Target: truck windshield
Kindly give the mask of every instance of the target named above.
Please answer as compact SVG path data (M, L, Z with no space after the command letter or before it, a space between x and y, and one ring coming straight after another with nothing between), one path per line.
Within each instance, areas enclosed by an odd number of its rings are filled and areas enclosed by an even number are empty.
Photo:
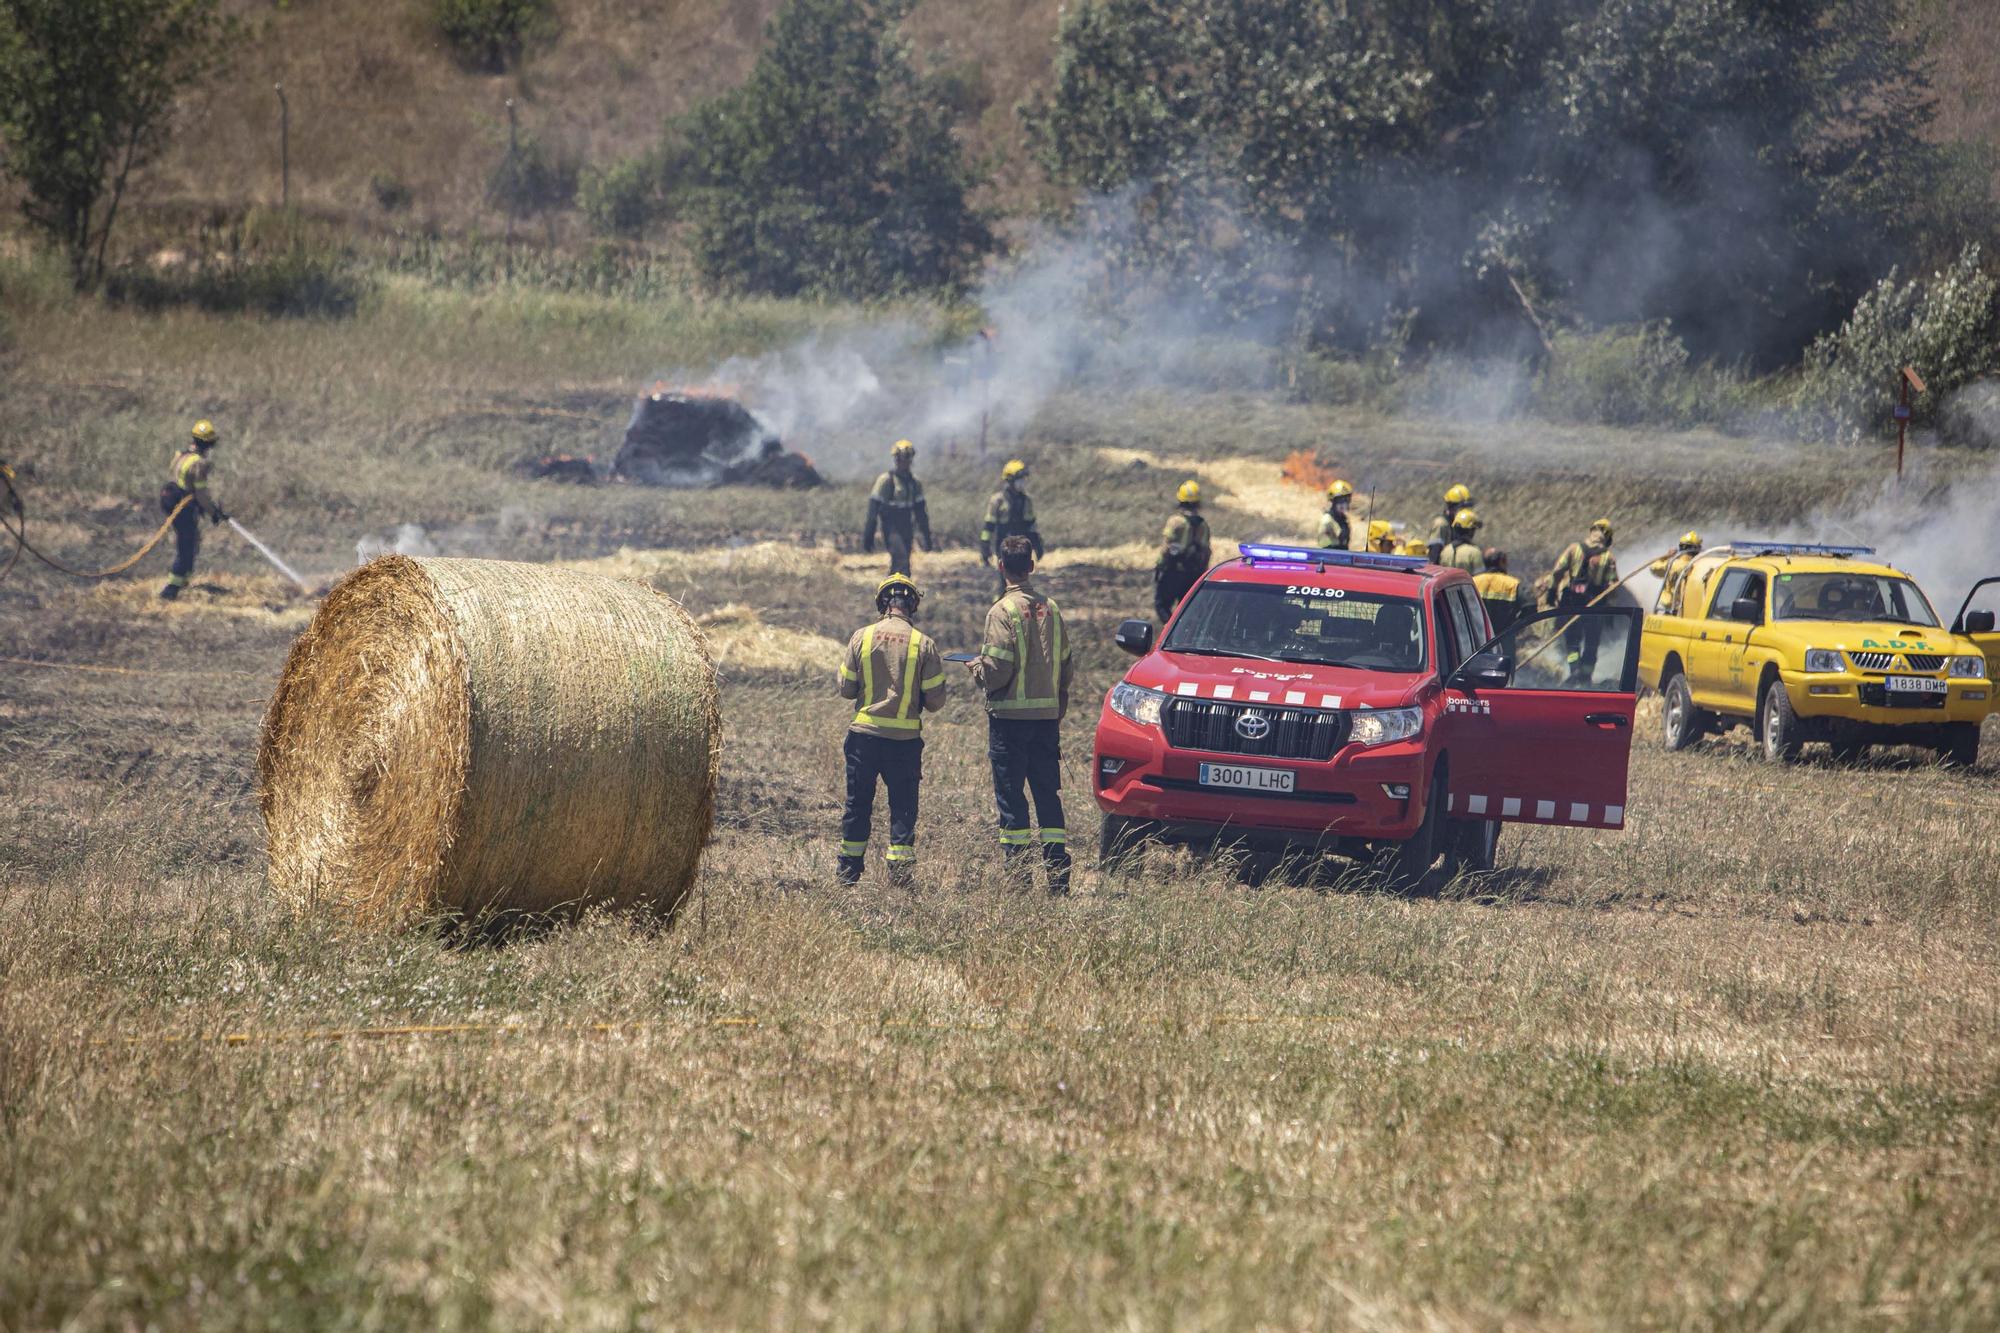
M1163 651L1202 655L1254 657L1291 663L1345 666L1372 670L1413 673L1425 670L1426 656L1421 609L1418 600L1345 590L1301 591L1276 585L1209 582L1199 588L1162 645Z
M1774 619L1864 622L1868 621L1900 623L1934 627L1940 622L1916 584L1904 578L1859 573L1833 572L1806 574L1781 573L1776 576L1773 609Z

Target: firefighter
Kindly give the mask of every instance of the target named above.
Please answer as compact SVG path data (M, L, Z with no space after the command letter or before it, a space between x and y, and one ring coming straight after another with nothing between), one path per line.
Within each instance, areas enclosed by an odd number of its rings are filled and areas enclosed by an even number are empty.
M1482 554L1476 542L1476 536L1482 524L1476 512L1468 506L1460 508L1451 521L1451 539L1433 558L1436 563L1449 567L1459 568L1476 576L1483 568Z
M174 517L175 553L168 580L158 594L161 599L174 601L189 584L201 543L200 518L205 514L214 525L226 521L227 515L210 494L211 452L220 437L211 421L204 419L193 424L189 441L172 460L169 479L161 488L158 499L163 513L172 513L182 500L192 497L192 501Z
M1337 479L1329 485L1327 492L1328 509L1319 522L1319 543L1322 548L1347 551L1352 549L1352 535L1349 508L1354 488L1346 481Z
M1072 650L1058 605L1029 584L1035 564L1032 542L1018 533L1001 542L999 556L1008 591L988 611L980 655L968 665L975 685L984 693L989 717L989 750L1001 843L1009 863L1018 867L1036 838L1030 830L1029 792L1052 897L1069 893L1070 863L1060 788L1060 722L1066 712L1073 671Z
M1368 524L1366 540L1367 551L1382 554L1397 554L1400 548L1392 525L1388 520L1372 519Z
M1680 538L1677 551L1672 555L1653 562L1649 567L1649 572L1663 581L1657 605L1670 615L1680 615L1682 611L1682 595L1688 570L1702 549L1702 539L1697 531L1690 530Z
M1550 573L1550 596L1556 609L1575 610L1588 606L1619 582L1613 549L1613 527L1609 520L1601 518L1592 524L1585 539L1566 548ZM1579 683L1592 679L1603 623L1602 616L1580 617L1564 631L1570 682Z
M1188 591L1207 572L1212 554L1209 524L1200 511L1201 499L1199 483L1192 479L1182 483L1177 492L1178 511L1164 525L1161 549L1154 572L1154 606L1157 618L1164 623Z
M1462 484L1455 484L1445 491L1442 514L1434 519L1427 547L1427 553L1433 562L1437 562L1443 547L1450 541L1452 522L1460 510L1471 506L1473 502L1469 489Z
M1029 476L1028 464L1015 458L1005 464L1002 471L1002 488L991 497L980 537L981 564L987 564L997 557L1001 547L1008 537L1018 535L1027 538L1036 561L1044 555L1044 543L1038 528L1032 499L1022 487Z
M892 446L892 469L880 475L871 492L863 536L863 552L873 554L878 524L890 559L890 573L908 575L911 571L913 537L920 538L925 552L937 550L931 534L923 485L913 476L915 445L905 438Z
M1508 573L1508 557L1503 549L1488 547L1482 553L1482 571L1474 576L1473 580L1495 634L1505 633L1532 606L1533 596L1522 580Z
M913 622L922 593L906 574L892 574L878 586L875 600L880 619L852 634L837 674L839 697L857 702L857 709L843 744L847 788L836 873L844 884L860 880L872 829L872 812L878 778L887 789L889 809L889 842L886 859L891 882L907 888L913 880L922 752L922 713L939 709L946 696L947 684L941 655L934 641L914 627Z
M1430 559L1435 559L1432 547L1423 539L1415 537L1410 537L1401 545L1401 555Z

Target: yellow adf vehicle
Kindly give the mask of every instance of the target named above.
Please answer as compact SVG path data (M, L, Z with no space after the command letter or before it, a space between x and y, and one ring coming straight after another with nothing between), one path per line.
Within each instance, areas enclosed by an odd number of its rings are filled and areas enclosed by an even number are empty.
M1827 742L1839 758L1856 759L1872 744L1929 747L1954 766L1976 763L1982 722L1994 704L1990 662L2000 666L2000 645L1992 611L1962 612L1949 631L1913 579L1887 564L1873 562L1873 548L1739 542L1701 552L1676 586L1665 587L1641 635L1640 677L1664 695L1663 738L1667 750L1680 750L1706 734L1748 722L1769 759L1791 761L1805 742Z

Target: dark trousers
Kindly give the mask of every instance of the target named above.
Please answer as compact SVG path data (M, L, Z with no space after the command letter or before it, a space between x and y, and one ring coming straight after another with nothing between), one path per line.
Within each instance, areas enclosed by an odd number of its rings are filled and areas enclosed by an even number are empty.
M852 884L860 878L872 829L872 814L878 779L887 788L889 809L889 846L886 859L893 879L905 879L914 871L915 855L914 839L918 813L923 743L921 739L895 740L850 729L844 743L846 789L838 870L841 879Z
M1171 615L1181 600L1200 578L1200 572L1170 568L1157 568L1155 575L1155 609L1157 617L1163 624Z
M201 543L200 513L196 505L191 504L174 517L175 556L170 569L170 583L186 587L195 568L196 560Z
M914 522L907 517L907 511L885 511L881 530L884 547L889 557L891 574L911 575L911 556L914 544ZM899 522L895 514L906 515Z
M1064 812L1060 792L1060 723L1055 720L1017 720L989 714L989 752L1001 842L1009 860L1016 860L1039 840L1050 875L1050 892L1067 892L1070 861ZM1030 796L1039 839L1030 831Z
M1564 644L1571 681L1589 680L1594 674L1599 645L1605 621L1603 616L1580 616L1564 632ZM1589 604L1588 598L1565 600L1564 610L1581 610Z

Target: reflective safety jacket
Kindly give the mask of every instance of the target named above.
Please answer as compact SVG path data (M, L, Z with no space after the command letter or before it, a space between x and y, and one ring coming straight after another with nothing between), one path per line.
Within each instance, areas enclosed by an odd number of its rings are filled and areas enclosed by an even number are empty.
M1430 534L1427 545L1440 547L1449 543L1452 539L1452 514L1446 511L1433 519Z
M1210 530L1206 519L1195 509L1185 506L1164 525L1158 568L1167 571L1200 574L1208 570L1212 557Z
M1594 537L1573 544L1565 549L1551 573L1551 592L1558 606L1589 601L1619 581L1616 562L1610 550Z
M921 713L940 708L948 692L943 662L935 642L898 614L891 613L852 635L837 675L840 697L857 701L858 710L849 729L890 739L913 740L921 735Z
M1444 545L1438 558L1438 563L1444 566L1462 569L1476 576L1483 570L1484 566L1482 551L1475 543L1463 541L1451 541Z
M1039 560L1044 552L1043 540L1039 532L1032 499L1021 489L1004 487L990 499L979 542L982 557L990 557L998 552L1001 544L1010 536L1024 536L1030 541L1035 558Z
M1348 515L1336 513L1330 509L1320 518L1319 531L1319 541L1322 548L1345 551L1351 549L1352 536L1351 521Z
M169 484L185 494L192 494L206 489L211 473L211 461L199 451L190 447L181 450L173 460L170 470Z
M1023 583L1010 585L1006 594L989 609L980 656L970 665L974 681L985 692L987 709L992 716L1028 720L1055 720L1065 716L1073 668L1072 650L1057 603Z
M923 485L913 475L896 468L881 474L871 492L863 539L872 543L879 525L885 536L898 535L906 540L915 532L928 544L932 540Z
M1651 573L1664 581L1659 604L1668 614L1681 615L1682 595L1687 573L1696 558L1696 554L1677 552L1672 555L1653 562L1649 568Z
M1495 633L1504 633L1528 608L1531 598L1530 592L1519 578L1497 570L1486 570L1475 575L1473 581L1486 610Z

